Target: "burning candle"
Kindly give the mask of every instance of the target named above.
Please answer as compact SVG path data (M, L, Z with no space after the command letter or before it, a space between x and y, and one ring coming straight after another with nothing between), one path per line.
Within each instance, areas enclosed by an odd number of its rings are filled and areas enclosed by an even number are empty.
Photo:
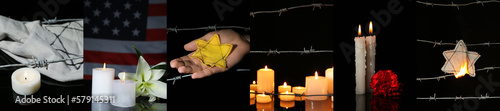
M255 97L255 91L254 90L250 90L250 99L256 98Z
M292 88L294 90L292 90L294 94L302 94L300 95L304 94L304 93L306 89L306 88L301 86L297 86ZM305 100L305 97L303 96L296 96L295 99L297 101L301 101Z
M272 101L272 99L270 95L265 95L267 94L264 93L256 95L256 99L257 103L268 103Z
M12 89L18 94L23 95L31 95L35 93L39 90L41 82L41 78L40 74L37 70L30 68L20 68L13 72L13 73L11 76Z
M292 101L296 98L295 97L294 93L292 93L287 91L279 94L282 94L280 95L279 96L280 100L283 101Z
M130 107L135 106L135 97L136 99L135 90L135 81L131 80L125 80L125 72L122 72L124 77L123 76L122 80L114 80L112 84L112 95L115 96L114 101L110 103L114 106L123 107Z
M298 94L304 94L304 93L306 89L305 87L299 86L295 86L297 87L293 87L293 93Z
M112 93L112 82L114 78L114 73L115 69L111 68L106 68L106 64L104 62L103 68L93 68L92 73L92 95L95 96L110 96Z
M333 94L334 92L334 85L333 80L334 82L333 71L333 66L332 68L328 68L325 72L325 75L327 79L327 83L328 91L329 94Z
M291 86L287 85L285 81L284 84L279 86L278 88L278 92L280 93L288 91L292 92L291 91Z
M266 68L259 69L257 72L257 83L260 83L258 84L257 85L257 91L258 93L262 93L266 92L269 93L274 92L275 85L274 82L274 70L271 69L266 66L264 67Z
M306 79L306 95L327 95L327 81L325 77L319 76L318 75L317 70L315 73L315 76L307 76ZM305 98L307 99L310 100L324 100L329 96L309 96Z
M365 79L366 73L365 66L366 68L365 59L366 52L365 47L365 37L361 37L361 25L359 25L358 32L358 37L355 37L354 42L355 40L355 63L356 71L355 76L356 80L355 93L358 94L365 94Z
M369 35L371 36L366 36L365 42L366 48L366 74L365 83L365 88L367 93L373 92L373 88L372 90L371 87L366 87L366 86L370 86L371 77L375 74L375 66L376 44L376 37L377 36L373 35L373 28L372 21L370 21L369 28Z
M257 85L255 80L254 79L253 84L250 84L250 90L252 90L256 91L257 89Z

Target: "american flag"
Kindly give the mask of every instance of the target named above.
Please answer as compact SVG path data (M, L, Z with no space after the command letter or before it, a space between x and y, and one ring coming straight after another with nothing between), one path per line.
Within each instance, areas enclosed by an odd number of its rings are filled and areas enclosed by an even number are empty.
M138 58L132 45L140 50L146 60L151 66L161 62L166 62L167 45L166 38L167 40L166 29L167 22L166 12L167 0L85 0L84 3L85 22L84 29L84 79L91 79L92 68L103 67L103 63L106 63L106 68L115 68L115 75L119 72L135 72Z

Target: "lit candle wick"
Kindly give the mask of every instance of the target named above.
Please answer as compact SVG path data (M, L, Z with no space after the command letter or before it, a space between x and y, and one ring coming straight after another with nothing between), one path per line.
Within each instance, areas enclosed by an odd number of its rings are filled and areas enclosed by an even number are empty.
M122 78L122 83L125 83L126 72L123 72L123 78L122 76L123 80Z
M284 87L288 86L287 85L285 81L284 83Z
M267 70L267 64L265 67L265 70Z
M359 23L358 30L358 36L361 36L361 25Z
M256 81L254 79L253 84L256 84Z
M372 21L370 21L369 26L369 34L373 34L373 28Z
M104 63L103 68L104 71L106 68L106 63Z
M316 70L315 73L315 79L318 79L318 74Z
M25 70L24 75L24 79L27 80L27 72Z

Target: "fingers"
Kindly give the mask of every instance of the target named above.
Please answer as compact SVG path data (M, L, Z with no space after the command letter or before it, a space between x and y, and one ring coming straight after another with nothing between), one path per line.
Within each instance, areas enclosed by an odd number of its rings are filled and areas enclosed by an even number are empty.
M187 51L195 51L197 48L195 40L196 41L199 39L196 39L184 45L184 49ZM207 41L215 34L218 32L214 31L212 32L210 32L199 38L200 39Z
M214 74L224 72L228 70L229 69L225 68L214 67L212 68L208 68L201 71L194 72L192 76L191 75L192 79L197 79L202 78L213 75Z

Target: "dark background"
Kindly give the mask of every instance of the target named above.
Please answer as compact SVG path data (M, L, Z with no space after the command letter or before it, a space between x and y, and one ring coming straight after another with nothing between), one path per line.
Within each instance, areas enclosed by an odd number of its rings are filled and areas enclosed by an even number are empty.
M497 36L500 29L500 16L497 12L500 8L498 3L488 3L483 6L480 4L474 4L469 6L459 7L442 7L436 6L432 7L421 4L416 4L417 10L417 39L421 39L426 40L450 43L455 43L459 40L464 40L465 44L470 44L490 42L500 42L500 37ZM474 78L467 75L457 79L453 77L448 77L444 80L432 80L417 82L417 97L426 97L433 96L435 92L437 97L474 96L479 97L487 93L491 96L498 96L500 93L497 89L500 85L499 81L498 70L490 70L489 72L485 71L476 71L476 75ZM442 55L443 51L455 49L454 45L444 46L437 46L433 49L433 44L427 43L416 42L417 50L417 77L434 77L444 75L441 69L445 62L444 56ZM495 109L499 105L493 104L500 102L498 99L492 99L490 100L439 100L435 101L421 100L417 100L418 106L427 106L417 108L427 110L488 110ZM486 67L495 66L499 66L497 57L500 56L497 52L500 46L495 45L489 46L468 46L467 50L478 52L481 56L475 64L476 70ZM453 0L428 1L428 2L439 3L451 3ZM456 3L464 3L475 2L475 0L458 1L453 1Z
M196 79L186 78L176 81L174 86L172 82L167 82L168 110L186 110L186 111L198 109L209 110L240 110L248 105L248 96L249 83L246 81L249 76L249 72L237 72L236 69L249 69L249 58L247 54L242 61L228 71L224 73L215 74L211 76L200 79ZM237 26L250 27L249 4L247 0L240 3L235 3L231 4L224 0L201 0L169 0L167 14L168 12L167 27L170 28L188 28L212 26L216 24L219 26ZM167 48L168 52L167 61L169 62L176 58L189 54L190 52L184 50L184 44L185 44L200 37L213 30L198 30L194 31L190 31L168 32ZM215 2L219 2L219 4L224 4L232 8L232 11L226 11L223 15L224 19L221 21L215 10L213 3ZM167 79L169 78L180 75L177 70L169 67ZM243 34L248 34L250 33L243 30L234 30Z
M279 17L279 13L267 14L255 14L251 21L252 34L251 51L267 51L271 49L281 51L302 51L305 47L308 51L312 45L315 50L333 50L334 45L333 42L335 37L334 32L334 23L337 16L333 12L336 6L330 7L325 6L320 9L316 7L313 12L313 7L295 9L284 12ZM319 76L325 76L325 70L334 66L333 63L333 53L327 52L328 53L300 54L301 53L285 54L271 54L271 55L256 53L250 55L252 60L250 63L251 70L250 77L246 83L249 84L257 80L257 70L267 66L275 71L275 91L278 92L278 86L285 82L289 85L294 86L305 86L305 76L314 76L314 72L317 71ZM307 5L315 3L334 4L332 0L316 0L312 1L306 0L295 1L285 0L278 0L274 1L264 0L260 0L251 2L251 12L260 11L278 10L282 8L303 5ZM296 102L293 110L304 110L305 106L305 102ZM276 99L274 108L281 111L280 103L279 99ZM255 104L249 110L255 110Z
M355 94L355 73L354 38L357 34L358 23L362 25L362 29L363 35L368 34L368 27L369 21L373 21L374 25L374 32L377 36L376 59L376 71L383 70L391 70L398 75L398 81L402 83L403 92L399 99L393 100L399 103L399 110L414 110L415 90L415 76L417 71L421 69L415 69L415 45L412 43L415 43L415 14L414 1L402 0L366 1L358 0L351 0L347 1L335 1L335 8L333 12L335 16L334 30L332 30L335 38L333 41L334 46L335 86L335 109L339 109L352 111L356 109ZM391 19L386 26L381 26L382 22L376 19L377 17L369 13L372 11L379 13L386 11L390 13ZM392 13L388 11L388 3L400 2L399 6L403 11L399 13ZM345 48L347 52L352 51L352 53L345 53L341 51ZM382 20L387 20L386 16L382 16ZM365 101L371 101L369 98Z

